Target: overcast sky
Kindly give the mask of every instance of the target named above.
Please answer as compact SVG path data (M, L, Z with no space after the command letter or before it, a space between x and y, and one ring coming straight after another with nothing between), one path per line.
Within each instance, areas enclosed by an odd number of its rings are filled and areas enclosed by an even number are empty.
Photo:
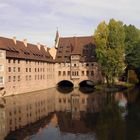
M114 18L122 21L127 24L132 24L139 28L140 28L140 0L0 0L0 36L8 37L13 38L11 37L15 36L20 40L27 38L28 42L35 43L39 42L48 46L52 47L54 43L55 34L57 27L61 36L75 36L92 35L96 28L99 23L104 20L108 22L109 18Z

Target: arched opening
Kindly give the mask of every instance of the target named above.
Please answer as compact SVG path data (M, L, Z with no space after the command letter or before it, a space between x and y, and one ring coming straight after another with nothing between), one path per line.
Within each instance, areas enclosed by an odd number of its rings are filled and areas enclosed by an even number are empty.
M68 93L72 91L74 86L72 82L67 80L62 80L64 81L60 81L57 85L57 90L62 93Z
M84 93L90 93L94 91L94 87L95 85L93 81L87 80L85 80L79 83L79 90Z
M93 81L87 80L85 80L79 83L80 88L81 87L93 87L93 89L95 85Z

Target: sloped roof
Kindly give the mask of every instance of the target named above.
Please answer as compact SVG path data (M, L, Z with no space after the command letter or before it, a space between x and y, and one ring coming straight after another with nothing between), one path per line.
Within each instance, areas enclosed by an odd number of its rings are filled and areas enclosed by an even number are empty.
M51 62L53 61L52 57L49 52L50 51L47 51L43 45L40 45L40 49L36 46L38 45L31 44L29 43L28 42L26 47L24 43L22 42L24 41L18 41L17 39L16 44L13 39L6 38L2 37L0 37L0 49L5 50L6 50L6 57L9 58L13 58L24 59L28 60L45 61L51 61Z
M96 58L95 53L95 48L96 48L94 43L93 36L85 36L81 37L63 37L59 38L59 42L56 56L56 61L59 62L66 62L70 61L70 56L76 54L80 55L81 56L80 59L82 61L95 61Z

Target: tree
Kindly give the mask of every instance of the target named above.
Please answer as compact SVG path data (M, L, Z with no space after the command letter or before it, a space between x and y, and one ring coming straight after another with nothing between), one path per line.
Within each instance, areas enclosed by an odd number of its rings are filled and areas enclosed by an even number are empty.
M124 48L125 32L123 27L123 23L119 21L115 21L114 19L110 19L108 26L104 21L98 25L97 29L94 34L94 38L96 46L96 52L98 61L101 66L101 69L104 76L106 79L108 87L109 86L114 84L115 78L119 77L122 73L123 72L125 67L124 58Z
M127 71L130 70L135 70L136 73L140 83L140 30L135 27L136 26L131 25L127 26L128 25L124 25L125 33L126 34L125 41L125 55L126 53L125 57L127 65Z
M140 82L140 39L138 42L134 44L132 51L127 55L126 60L127 58L128 69L136 70L135 71L139 80L139 84Z
M131 25L126 26L128 25L124 25L125 35L125 50L126 58L127 60L127 55L129 55L133 50L134 46L140 39L140 33L139 28L138 30L135 26Z

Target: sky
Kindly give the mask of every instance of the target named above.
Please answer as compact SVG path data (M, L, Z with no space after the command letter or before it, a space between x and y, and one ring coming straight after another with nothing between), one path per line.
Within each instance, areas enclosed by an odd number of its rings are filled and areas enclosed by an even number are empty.
M104 20L107 22L112 18L123 21L126 25L132 24L139 28L140 28L140 0L0 0L0 36L11 38L14 36L19 40L27 39L31 43L35 43L33 44L40 43L46 45L49 47L54 47L54 41L57 27L59 31L60 37L69 36L80 36L93 35L99 23Z

